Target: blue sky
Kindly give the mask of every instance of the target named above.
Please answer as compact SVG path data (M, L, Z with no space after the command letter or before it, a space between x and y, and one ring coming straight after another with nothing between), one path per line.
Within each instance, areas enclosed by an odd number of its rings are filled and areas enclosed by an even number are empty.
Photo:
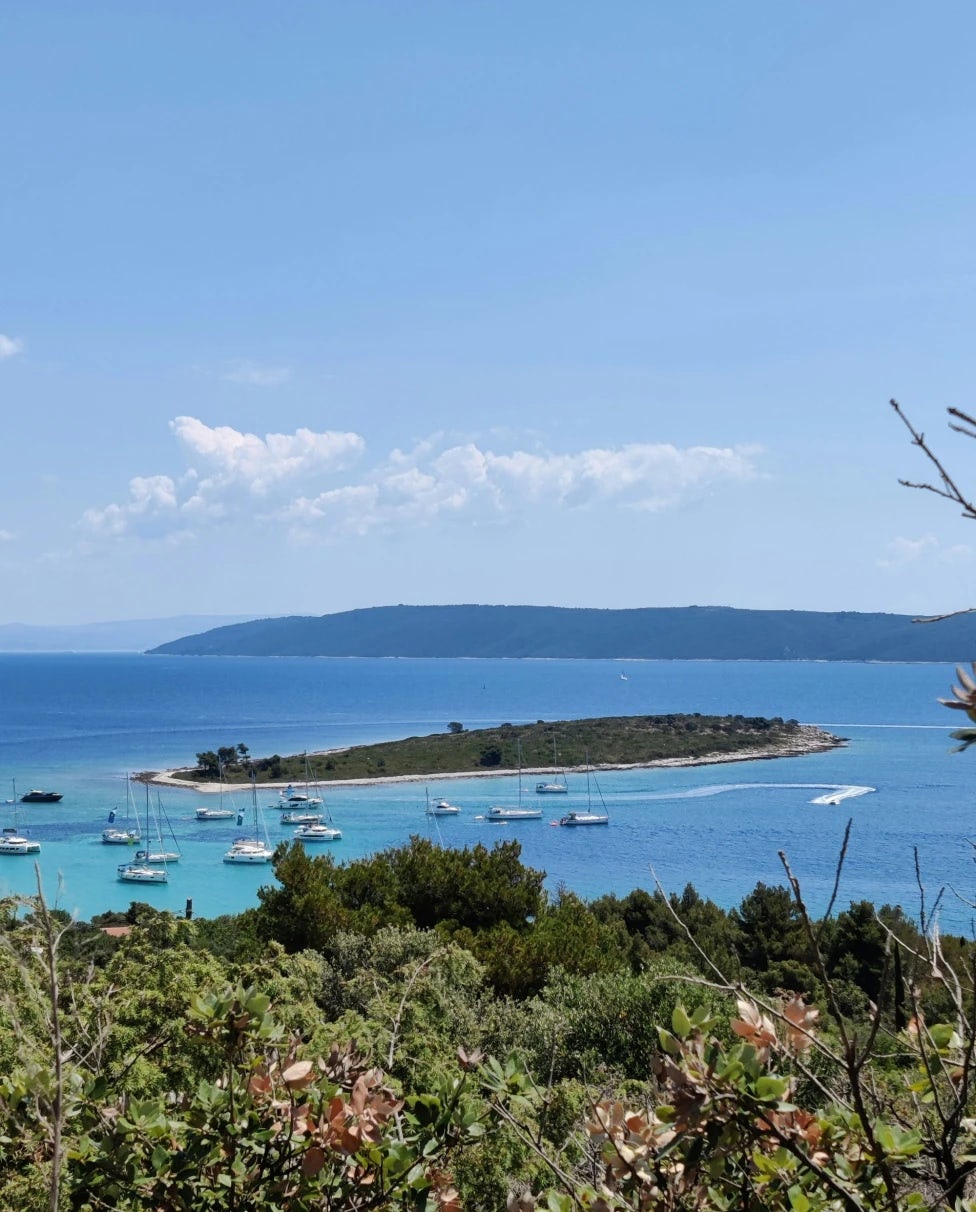
M972 409L974 268L973 47L976 13L968 3L670 4L494 3L52 3L0 10L0 99L4 134L0 261L0 382L5 456L0 481L0 622L75 622L194 613L281 615L401 602L499 602L613 607L696 604L931 613L976 604L976 529L947 504L897 486L928 471L886 402L895 395L976 495L976 449L944 429L946 405Z

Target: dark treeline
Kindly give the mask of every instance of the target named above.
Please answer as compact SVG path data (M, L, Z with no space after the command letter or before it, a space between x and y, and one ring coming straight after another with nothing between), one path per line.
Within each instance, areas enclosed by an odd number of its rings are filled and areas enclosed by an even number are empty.
M436 932L442 939L465 949L483 965L487 983L496 995L524 999L537 995L557 972L574 976L646 972L665 958L707 977L715 967L748 986L772 994L785 989L815 1000L823 994L812 943L790 888L760 882L735 908L727 910L702 897L690 883L680 895L637 889L624 896L607 895L587 903L565 887L549 897L544 888L545 873L522 864L517 840L452 850L415 836L408 844L346 863L337 863L332 855L311 855L298 843L280 846L273 865L277 881L260 889L258 907L237 915L195 922L198 946L230 961L257 959L270 943L280 944L289 954L308 951L330 957L354 935L369 940L388 927ZM886 958L889 931L918 951L923 935L900 907L860 901L816 925L818 945L827 958L828 974L845 1011L856 1014L887 998L894 1014L902 1014L902 1001ZM963 937L943 936L941 947L952 965L965 971L973 956L972 944ZM95 919L93 929L118 921L137 922L147 907L136 905L126 915L108 914Z

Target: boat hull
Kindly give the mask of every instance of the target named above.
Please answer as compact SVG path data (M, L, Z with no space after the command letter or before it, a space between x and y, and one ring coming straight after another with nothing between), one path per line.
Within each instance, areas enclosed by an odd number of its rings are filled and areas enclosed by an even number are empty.
M128 865L120 865L117 871L118 881L127 882L159 884L168 882L168 875L165 870L142 866Z

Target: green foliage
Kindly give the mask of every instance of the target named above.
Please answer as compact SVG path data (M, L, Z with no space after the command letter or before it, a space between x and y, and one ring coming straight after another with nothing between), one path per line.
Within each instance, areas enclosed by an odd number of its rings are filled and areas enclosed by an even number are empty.
M635 764L676 757L699 758L709 755L774 749L794 744L799 726L793 721L740 716L705 716L697 713L584 719L554 723L502 724L494 728L468 730L458 721L449 722L445 733L352 747L327 755L295 755L243 760L239 746L222 747L216 752L197 754L197 769L176 772L176 777L216 780L221 762L227 782L248 781L253 773L258 782L305 779L307 771L318 781L388 776L446 774L489 768L516 769L520 745L524 767L552 768L554 735L559 737L559 760L568 767ZM816 731L816 739L825 746L835 742L828 734Z

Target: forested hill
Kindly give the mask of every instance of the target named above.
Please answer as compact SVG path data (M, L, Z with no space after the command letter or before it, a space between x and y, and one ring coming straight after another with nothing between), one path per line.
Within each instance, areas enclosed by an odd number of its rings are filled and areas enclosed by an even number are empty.
M611 610L525 606L454 605L450 606L390 606L356 610L317 617L293 616L237 623L172 641L150 650L157 654L250 656L481 657L808 660L964 661L976 657L976 621L967 614L932 624L913 623L910 616L876 613L751 610L720 607L643 608Z

